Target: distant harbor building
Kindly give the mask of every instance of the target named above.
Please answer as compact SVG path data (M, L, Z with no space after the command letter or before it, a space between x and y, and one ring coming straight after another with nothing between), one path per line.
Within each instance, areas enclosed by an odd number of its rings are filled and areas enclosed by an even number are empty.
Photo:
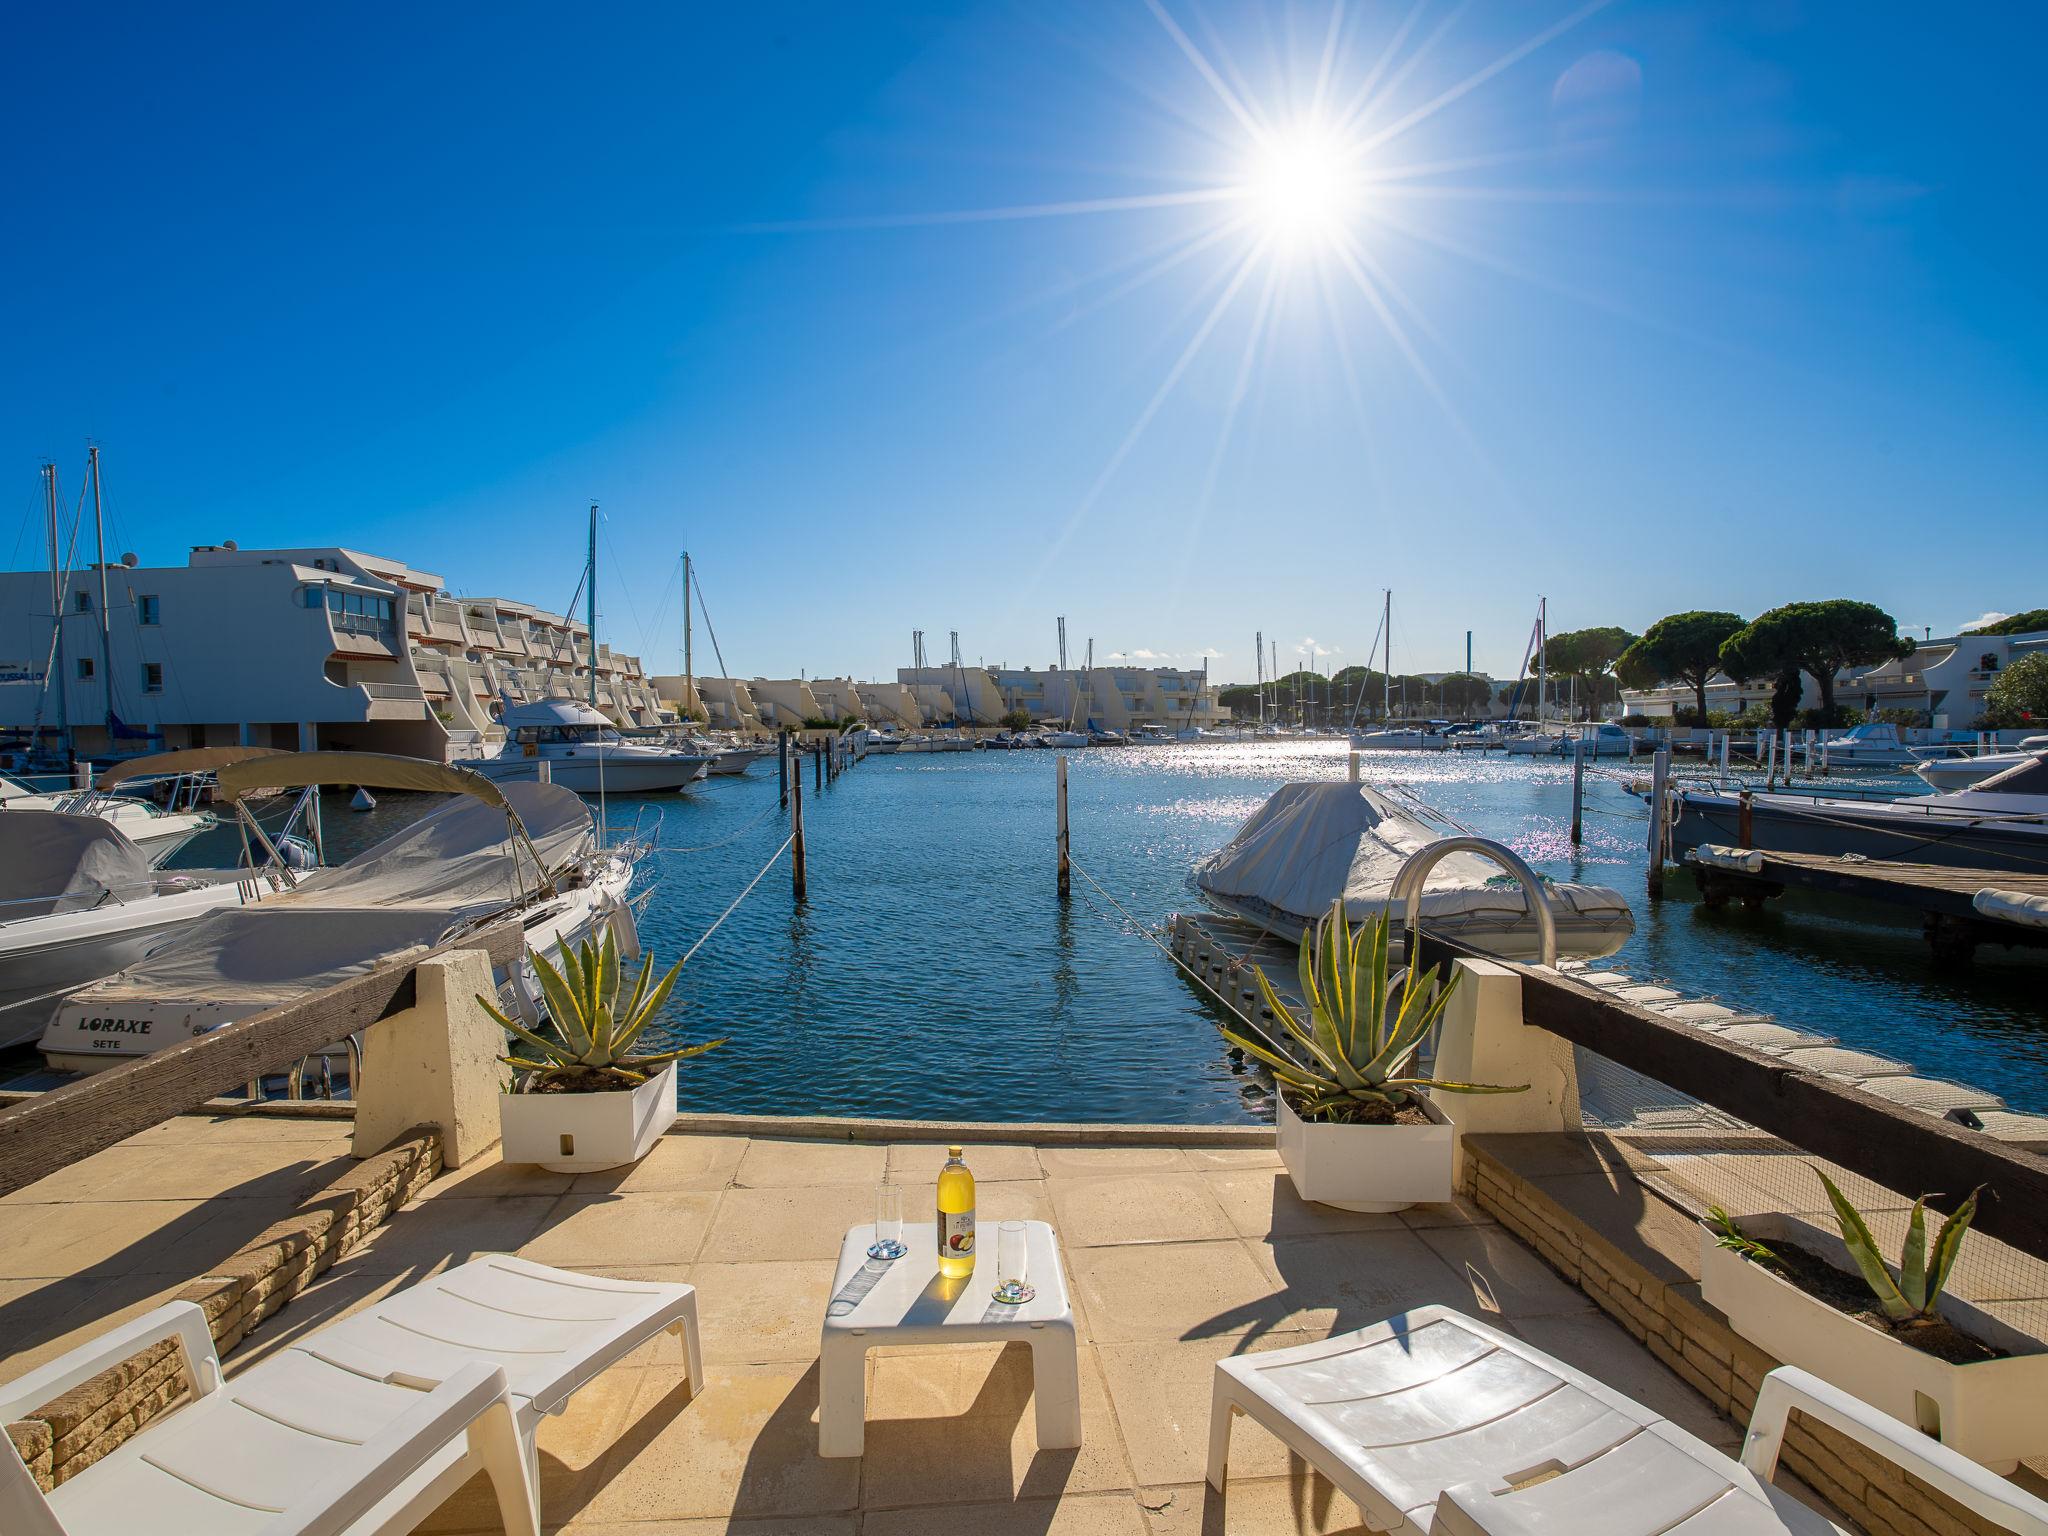
M1934 729L1968 729L1983 714L1985 693L2003 669L2024 656L2048 652L2048 630L2009 635L1973 633L1921 640L1909 656L1870 667L1846 668L1836 674L1836 703L1871 713L1878 710L1907 710L1925 715L1924 724ZM1753 705L1770 706L1773 682L1766 677L1743 684L1718 673L1706 687L1708 710L1737 716ZM1696 707L1691 686L1676 684L1645 690L1623 690L1622 711L1663 718ZM1806 675L1800 708L1819 707L1820 698L1816 682Z
M502 738L501 705L555 697L589 700L595 670L597 708L622 726L657 726L661 704L635 657L592 646L584 624L510 599L449 597L441 577L390 559L337 547L248 551L229 544L195 547L184 567L106 566L106 623L99 612L102 570L94 565L69 573L54 647L49 572L0 572L0 727L53 747L66 724L81 755L214 745L381 751L441 760L471 756Z

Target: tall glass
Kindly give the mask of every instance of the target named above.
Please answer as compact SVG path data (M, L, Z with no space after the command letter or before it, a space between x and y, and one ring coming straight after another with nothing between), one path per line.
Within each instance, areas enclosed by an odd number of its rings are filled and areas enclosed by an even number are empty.
M904 1213L903 1189L901 1185L885 1182L877 1187L876 1199L875 1241L867 1251L869 1257L882 1260L893 1260L904 1256L908 1250L902 1240Z
M996 1251L997 1263L997 1285L992 1295L997 1302L1012 1305L1022 1304L1035 1297L1035 1289L1027 1283L1028 1257L1026 1226L1022 1221L1004 1221L998 1227Z

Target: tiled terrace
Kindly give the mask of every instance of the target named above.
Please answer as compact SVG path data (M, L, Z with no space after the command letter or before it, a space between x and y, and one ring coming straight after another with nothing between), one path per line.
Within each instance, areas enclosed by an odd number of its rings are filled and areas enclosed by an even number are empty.
M1042 1217L1059 1229L1080 1322L1084 1444L1077 1452L1036 1447L1027 1352L993 1346L883 1351L870 1355L868 1449L857 1461L818 1458L815 1423L818 1330L841 1233L871 1215L873 1188L886 1174L911 1185L914 1211L943 1157L940 1147L672 1134L637 1168L576 1179L484 1161L447 1175L241 1345L230 1370L377 1296L481 1252L507 1250L578 1269L693 1282L700 1291L709 1386L693 1398L685 1390L678 1343L664 1337L598 1381L542 1433L543 1517L547 1530L625 1536L844 1536L948 1530L979 1533L1329 1532L1356 1529L1357 1511L1258 1428L1239 1422L1227 1499L1201 1483L1211 1367L1224 1354L1292 1345L1436 1300L1489 1316L1728 1448L1737 1432L1511 1234L1462 1206L1423 1207L1394 1216L1351 1215L1299 1203L1270 1149L973 1145L981 1218ZM0 1380L154 1303L258 1233L307 1187L346 1166L346 1122L183 1119L158 1127L0 1203ZM489 1499L475 1485L444 1507L426 1529L447 1532L497 1530Z

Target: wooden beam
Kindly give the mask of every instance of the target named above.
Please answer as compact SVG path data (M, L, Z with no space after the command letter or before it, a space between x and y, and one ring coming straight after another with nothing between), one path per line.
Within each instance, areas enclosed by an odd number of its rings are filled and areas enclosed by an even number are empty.
M0 1195L8 1194L262 1075L283 1071L299 1060L415 1003L417 959L392 965L242 1019L220 1029L0 1109ZM419 959L460 949L485 951L495 967L507 965L522 952L524 932L520 921L509 920L435 949Z
M1979 1185L1987 1187L1973 1227L2037 1258L2048 1260L2048 1159L1922 1111L1907 1109L1773 1056L1741 1046L1560 975L1510 964L1522 976L1524 1021L1772 1133L1808 1153L1856 1172L1899 1194L1946 1196L1949 1208ZM1421 945L1425 963L1445 963L1457 957L1492 958L1425 933Z

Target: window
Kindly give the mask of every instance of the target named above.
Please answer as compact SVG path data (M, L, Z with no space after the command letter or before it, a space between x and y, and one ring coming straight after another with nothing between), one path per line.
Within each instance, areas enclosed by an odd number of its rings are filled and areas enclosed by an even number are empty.
M156 662L144 662L141 667L142 675L142 688L144 693L159 693L163 691L163 664Z
M80 680L88 680L94 677L95 670L95 663L92 657L78 657L77 662L77 675Z
M80 613L87 613L92 611L90 592L81 588L74 591L74 611Z
M159 624L159 597L153 594L138 595L136 600L138 624L154 626Z

